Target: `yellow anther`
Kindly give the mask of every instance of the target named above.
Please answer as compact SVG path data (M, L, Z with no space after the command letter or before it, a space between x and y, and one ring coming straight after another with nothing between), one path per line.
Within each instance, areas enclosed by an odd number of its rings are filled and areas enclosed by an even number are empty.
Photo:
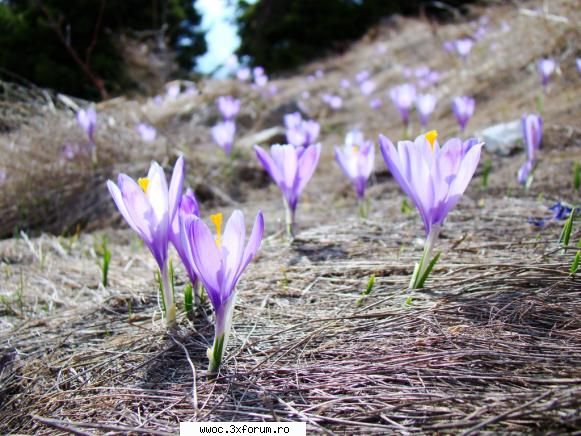
M425 135L426 140L428 141L433 151L434 148L436 139L437 139L438 133L436 130L432 130L428 132Z
M360 149L361 148L357 145L353 145L355 146L352 146L352 151L355 153L359 153Z
M149 179L147 178L139 178L138 181L139 186L141 187L144 192L147 192L148 187L149 183Z
M216 229L216 236L215 240L216 244L219 248L221 248L222 238L222 228L223 214L221 213L216 213L218 214L211 215L210 218Z

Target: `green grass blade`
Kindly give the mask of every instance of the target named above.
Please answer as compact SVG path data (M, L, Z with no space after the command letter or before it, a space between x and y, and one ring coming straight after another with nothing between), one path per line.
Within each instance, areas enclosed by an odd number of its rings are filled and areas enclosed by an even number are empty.
M419 280L417 286L418 284L417 289L421 289L424 285L433 268L439 259L442 252L438 252L432 259L430 262L423 275Z
M193 287L191 283L189 283L185 286L184 291L184 305L186 314L191 315L193 315L194 310L193 293Z
M365 290L361 293L361 297L357 300L356 304L357 306L361 306L366 297L372 292L375 282L375 274L371 274L371 276L369 277L367 285Z
M573 226L573 222L575 213L575 209L573 208L568 218L563 227L562 231L560 235L559 242L561 245L566 246L570 243L570 238Z
M576 274L579 269L579 268L581 261L581 250L578 250L576 254L573 261L570 269L570 273L572 274Z

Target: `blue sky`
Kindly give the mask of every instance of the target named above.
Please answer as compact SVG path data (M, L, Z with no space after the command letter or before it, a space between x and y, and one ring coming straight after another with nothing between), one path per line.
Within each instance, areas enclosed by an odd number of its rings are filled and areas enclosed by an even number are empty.
M197 0L194 5L202 15L202 28L207 31L206 38L208 51L205 55L198 58L198 70L203 73L209 73L225 63L239 46L240 42L234 20L237 2L232 0Z

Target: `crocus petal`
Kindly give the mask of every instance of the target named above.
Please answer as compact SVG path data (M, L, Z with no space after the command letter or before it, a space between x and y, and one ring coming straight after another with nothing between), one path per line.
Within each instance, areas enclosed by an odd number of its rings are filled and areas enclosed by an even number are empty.
M483 143L480 143L475 145L467 152L462 161L456 177L450 186L450 196L458 195L461 196L466 189L475 172L479 162Z
M350 179L351 177L351 173L347 158L346 157L343 150L342 151L339 147L335 146L335 158L342 170Z
M197 215L189 214L181 214L177 213L174 223L177 225L177 229L172 228L171 241L175 248L185 268L191 283L193 284L197 283L199 275L192 257L191 256L191 249L190 240L187 235L192 221Z
M277 185L279 184L278 180L282 180L283 176L280 170L271 158L270 154L257 145L255 145L254 148L257 157L261 163L264 168Z
M286 114L284 117L284 122L285 126L287 129L291 129L301 124L302 118L301 114L298 112L294 112L296 113Z
M169 218L172 222L177 212L182 196L183 185L184 175L184 161L183 156L180 156L175 163L169 188L168 197L169 214Z
M371 141L365 141L361 148L361 153L364 158L360 159L361 165L360 171L363 176L368 179L372 172L374 167L375 159L375 144Z
M264 219L263 214L260 210L257 215L254 223L253 228L244 251L239 271L237 275L238 276L236 280L238 279L243 271L254 257L260 247L262 241L264 230Z
M441 158L437 160L437 165L440 178L450 183L453 178L455 178L459 170L460 165L464 156L464 144L459 138L452 138L445 143L440 150Z
M149 181L146 193L147 198L155 214L157 221L161 221L164 219L169 219L168 212L169 202L167 181L162 167L155 162L152 162L148 175L148 179Z
M309 146L303 153L298 164L297 181L296 187L297 197L301 193L312 176L317 166L321 150L321 144L320 143Z
M224 277L223 275L222 289L234 289L236 276L243 259L245 236L245 225L243 213L239 210L235 210L227 221L222 240L223 269Z
M424 223L426 230L428 234L431 227L428 212L431 206L431 200L434 194L432 189L430 192L423 192L423 186L421 192L416 192L415 187L412 183L412 159L414 159L413 144L409 141L399 141L397 151L392 142L386 137L380 134L379 138L380 148L386 164L392 175L417 208ZM405 162L400 161L400 157L405 157ZM426 181L426 171L425 168L423 177ZM419 197L422 192L423 197ZM409 177L405 176L409 173Z
M292 188L294 183L298 163L296 150L292 147L277 145L273 145L271 148L271 155L273 161L279 170L282 177L277 182L282 190L288 190Z
M192 217L189 222L189 228L188 223L187 219L185 229L191 251L191 258L196 267L199 277L202 282L215 309L221 306L223 300L222 297L220 285L222 273L222 260L221 253L215 242L214 237L207 225L200 219L196 217Z
M524 185L526 185L530 172L533 170L534 165L533 161L527 160L519 169L517 176L519 184Z
M185 193L180 200L180 204L179 209L181 213L193 215L200 216L199 205L196 197L192 190L188 188Z
M146 243L150 243L153 239L151 224L154 217L154 213L149 203L145 194L139 185L132 179L124 174L120 174L118 178L118 186L123 198L123 202L130 217L128 221L133 222L139 233Z
M141 230L135 224L132 217L127 209L121 192L116 184L110 180L107 181L107 186L118 209L123 217L133 230L136 232L143 238Z
M527 153L527 160L535 160L536 156L536 153L540 147L542 134L542 120L540 116L533 114L525 114L522 118L522 127L523 137Z
M379 135L379 139L380 149L385 162L391 174L411 200L416 204L418 203L416 196L411 187L406 176L406 170L403 163L400 158L401 156L391 141L386 137L382 135ZM399 150L401 152L403 140L398 145Z

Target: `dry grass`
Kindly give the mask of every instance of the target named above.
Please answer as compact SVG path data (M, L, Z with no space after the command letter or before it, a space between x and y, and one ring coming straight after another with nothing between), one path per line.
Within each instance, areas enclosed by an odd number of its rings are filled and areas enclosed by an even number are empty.
M579 201L571 185L571 162L581 161L580 90L573 62L580 37L573 25L580 17L573 1L555 1L553 14L569 19L569 25L523 14L513 7L501 6L486 11L495 27L504 19L511 24L510 38L496 31L488 35L463 71L458 64L446 74L438 91L443 101L433 119L444 137L455 129L446 100L465 91L477 96L477 112L469 127L475 130L532 111L539 86L534 63L542 54L553 54L561 63L562 75L556 78L544 103L545 132L542 159L531 191L525 193L516 184L515 175L524 158L520 151L508 157L484 155L494 163L487 190L479 174L446 224L438 245L444 254L425 290L406 291L413 264L421 253L419 217L399 213L402 193L386 172L379 156L376 175L371 187L372 213L367 221L356 220L353 195L330 156L345 130L358 124L370 136L380 131L396 138L401 129L384 91L401 80L402 67L423 63L443 71L456 62L440 51L441 41L466 33L467 23L440 27L435 38L429 25L413 20L398 21L399 31L380 29L376 40L359 42L349 53L306 68L325 68L325 78L309 83L299 76L277 81L280 93L269 99L237 83L209 81L199 85L203 92L160 107L122 99L99 105L102 122L98 128L99 164L93 167L86 158L67 163L57 158L64 142L84 140L68 104L32 105L33 113L8 119L11 130L0 136L0 151L8 176L0 196L0 235L10 235L17 228L48 230L59 235L20 236L0 242L0 432L33 434L176 433L179 420L303 420L312 432L360 434L379 433L575 433L581 428L581 281L568 273L575 249L562 253L556 243L562 223L552 223L541 229L529 225L528 217L546 215L546 206L557 200ZM102 183L120 171L140 175L153 157L169 166L178 152L186 155L189 182L203 200L203 210L242 208L250 216L263 209L269 237L240 282L233 337L225 365L217 379L207 379L205 351L213 337L210 307L204 306L193 323L182 315L174 332L162 331L151 256L126 226L116 230L109 224L118 218ZM324 156L299 208L300 236L290 247L282 238L280 197L245 148L233 163L212 152L208 130L217 117L214 96L232 92L245 101L240 120L241 142L277 122L305 88L313 95L298 105L323 122ZM364 68L372 69L385 102L382 112L372 112L356 91L344 91L346 109L330 114L317 95ZM106 236L113 254L108 288L100 285L98 246ZM150 119L164 134L150 145L139 142L133 128L135 121ZM357 303L371 273L377 284L361 306ZM178 268L178 293L186 274ZM388 49L385 56L376 55L381 43ZM577 225L571 241L581 238ZM542 2L525 2L532 9Z

